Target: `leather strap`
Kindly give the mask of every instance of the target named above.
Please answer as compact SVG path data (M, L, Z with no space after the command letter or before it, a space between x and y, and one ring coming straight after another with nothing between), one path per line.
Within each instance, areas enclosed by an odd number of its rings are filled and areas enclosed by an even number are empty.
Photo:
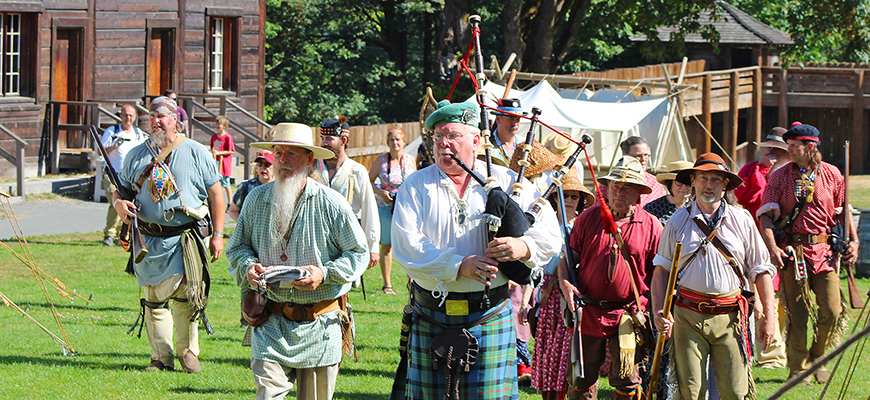
M746 287L746 280L740 270L734 257L730 251L715 234L714 230L710 230L709 226L694 218L692 219L702 232L711 236L710 243L712 243L716 249L720 252L739 279L741 283L741 287ZM718 225L716 230L718 230Z
M812 244L827 243L830 238L830 235L824 234L810 234L806 235L794 234L789 234L788 237L791 242L797 243L808 244Z
M631 260L628 254L625 250L625 244L619 230L618 230L613 234L621 254L626 262L630 277L630 281L636 303L638 307L639 311L645 311L640 300L640 296L635 276L634 269L632 269L632 265Z
M716 315L730 313L739 311L739 305L735 300L735 303L726 305L721 305L708 302L696 302L688 299L678 294L675 298L676 303L684 307L703 314L710 315Z
M314 321L320 315L336 310L340 309L340 298L338 299L330 299L311 304L306 304L284 303L274 302L270 303L269 308L270 313L283 316L289 320L296 322L307 322Z

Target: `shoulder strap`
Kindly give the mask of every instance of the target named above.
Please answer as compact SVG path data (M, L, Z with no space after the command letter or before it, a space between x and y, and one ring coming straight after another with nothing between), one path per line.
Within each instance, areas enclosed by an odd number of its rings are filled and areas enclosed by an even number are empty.
M640 294L638 288L638 284L636 281L634 270L632 269L632 265L630 257L625 248L625 244L623 240L622 236L619 230L613 234L618 246L621 254L623 258L626 262L627 267L629 271L629 275L631 286L633 293L638 309L643 310L641 306L640 298Z
M735 258L730 251L715 234L719 227L712 231L708 226L697 219L691 218L703 233L708 234L709 240L714 246L723 256L739 279L741 283L741 287L746 287L746 281L737 264Z
M174 141L157 155L156 159L157 163L161 163L168 157L171 152L175 149L183 142L187 139L185 136L178 135Z

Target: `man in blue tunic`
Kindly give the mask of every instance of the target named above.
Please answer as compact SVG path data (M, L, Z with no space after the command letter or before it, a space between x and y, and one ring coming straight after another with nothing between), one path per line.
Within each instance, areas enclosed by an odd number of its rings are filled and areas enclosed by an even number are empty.
M316 159L331 158L334 154L326 149L314 146L311 128L303 124L281 123L276 127L273 141L254 143L255 147L273 150L275 181L259 186L248 195L227 251L230 261L229 272L239 286L261 287L270 302L266 307L270 315L261 325L253 328L251 339L252 357L251 367L257 387L256 399L283 399L296 383L297 399L332 399L342 353L342 322L349 322L344 306L346 293L367 268L369 257L365 236L350 206L340 193L307 177ZM306 272L307 277L264 288L259 283L262 274L278 266L296 267Z
M177 107L175 101L166 97L156 97L150 105L151 136L146 142L130 150L125 158L120 176L121 185L137 192L134 202L120 199L118 192L114 192L112 202L119 216L128 224L131 216L138 216L140 231L148 253L142 261L133 265L135 275L144 295L142 302L144 321L152 351L151 362L145 371L174 370L173 337L174 326L177 357L184 372L200 372L198 336L198 320L204 311L209 285L208 254L213 262L221 256L223 249L223 225L225 206L217 168L208 149L196 142L178 134ZM207 250L197 228L198 218L205 214L209 209L215 233L211 236ZM170 299L175 300L170 312L168 303Z

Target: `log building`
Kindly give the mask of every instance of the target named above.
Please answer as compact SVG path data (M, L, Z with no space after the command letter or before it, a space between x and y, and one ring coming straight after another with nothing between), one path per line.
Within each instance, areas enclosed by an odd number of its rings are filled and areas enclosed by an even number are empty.
M0 3L0 148L15 160L21 152L28 162L27 176L34 175L32 166L40 151L52 146L59 153L90 147L81 125L97 123L106 126L116 123L111 117L123 103L143 103L148 97L161 94L168 89L175 90L188 112L202 115L201 121L213 120L217 113L225 113L239 125L233 133L237 141L244 142L240 129L256 132L263 108L265 0L6 0ZM15 165L0 161L0 175L14 177ZM147 126L147 115L140 109L139 125ZM208 136L193 137L201 142L208 142Z

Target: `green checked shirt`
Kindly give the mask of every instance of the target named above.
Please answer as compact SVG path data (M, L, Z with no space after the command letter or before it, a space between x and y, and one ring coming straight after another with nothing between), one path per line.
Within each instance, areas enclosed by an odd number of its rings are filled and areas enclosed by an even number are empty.
M227 249L227 255L230 261L228 271L240 287L247 286L246 274L251 265L259 262L265 266L286 265L294 266L315 265L323 270L324 281L314 290L296 290L289 288L277 288L266 292L272 301L306 304L337 298L349 291L352 283L360 277L368 265L369 256L364 234L349 205L337 192L308 178L304 191L300 196L290 224L291 233L289 243L285 241L287 261L281 261L282 245L271 237L271 207L274 185L270 183L260 186L249 194L242 208L238 222ZM312 368L332 365L341 361L341 338L340 321L336 311L320 315L316 321L298 323L273 315L262 326L252 329L252 358L281 364L293 368Z

